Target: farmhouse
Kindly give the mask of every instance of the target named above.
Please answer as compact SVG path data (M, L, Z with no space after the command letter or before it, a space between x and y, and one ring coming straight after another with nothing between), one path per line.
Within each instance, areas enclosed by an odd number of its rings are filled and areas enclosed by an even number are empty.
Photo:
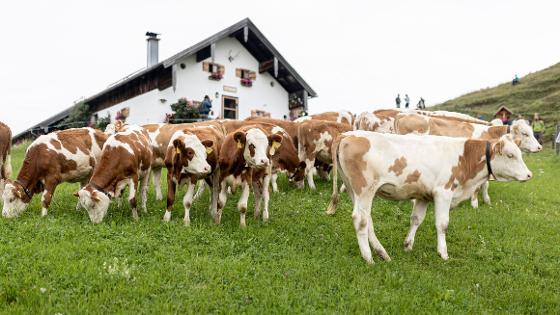
M196 104L202 101L207 94L212 101L213 117L242 119L252 115L259 115L280 118L285 116L295 118L302 111L307 111L307 99L318 95L290 65L250 20L247 18L163 61L158 61L158 52L159 34L147 32L147 66L110 85L104 90L84 100L94 114L92 120L109 115L113 121L117 114L125 114L128 123L136 124L157 123L164 122L167 115L171 113L170 105L184 98ZM14 141L31 137L57 129L72 110L75 105L15 136Z

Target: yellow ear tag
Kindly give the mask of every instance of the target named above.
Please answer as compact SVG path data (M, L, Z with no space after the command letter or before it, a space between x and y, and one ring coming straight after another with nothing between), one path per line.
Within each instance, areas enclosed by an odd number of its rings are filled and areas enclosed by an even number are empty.
M273 141L272 146L274 149L278 149L281 145L281 143L276 141Z
M239 140L237 142L237 147L238 149L242 149L243 147L243 146Z
M181 150L178 148L176 148L176 153L179 154L181 153Z
M213 152L213 148L211 147L206 147L206 152L207 154L211 154Z

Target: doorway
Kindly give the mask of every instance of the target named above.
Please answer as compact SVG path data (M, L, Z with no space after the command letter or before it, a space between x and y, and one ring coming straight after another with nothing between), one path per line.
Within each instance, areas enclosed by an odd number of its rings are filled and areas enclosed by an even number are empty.
M238 119L238 99L239 98L230 96L222 95L222 117L225 119Z

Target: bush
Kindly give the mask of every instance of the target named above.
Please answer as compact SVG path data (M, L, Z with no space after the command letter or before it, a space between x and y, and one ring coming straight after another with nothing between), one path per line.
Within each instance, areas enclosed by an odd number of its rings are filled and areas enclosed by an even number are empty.
M191 120L195 120L199 118L200 114L198 108L189 103L186 98L180 98L176 103L169 105L174 113L170 119L170 123L179 123Z
M98 119L95 127L101 130L105 130L107 126L107 125L111 123L110 114L108 111L106 117L102 117Z

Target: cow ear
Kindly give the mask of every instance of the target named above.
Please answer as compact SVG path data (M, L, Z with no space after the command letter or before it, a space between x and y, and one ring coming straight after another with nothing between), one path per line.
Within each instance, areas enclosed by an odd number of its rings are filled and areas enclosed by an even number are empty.
M501 139L495 143L492 148L493 153L501 155L503 154L503 149L505 146L505 144L504 139Z
M177 154L180 154L183 150L183 143L179 139L175 139L173 142L173 145L175 149Z
M21 191L22 190L16 189L16 194L19 199L22 199L23 197L23 195Z
M269 140L269 144L276 149L280 147L283 140L283 137L279 134L273 134L268 137Z
M235 133L233 137L237 144L237 147L240 149L244 147L246 140L246 136L244 132L239 131Z
M206 152L207 154L211 154L213 151L213 147L212 149L213 143L213 141L211 140L206 140L202 141L202 143L205 147L206 148Z
M100 199L98 195L98 192L94 190L91 194L91 197L93 201L98 202L100 201Z

